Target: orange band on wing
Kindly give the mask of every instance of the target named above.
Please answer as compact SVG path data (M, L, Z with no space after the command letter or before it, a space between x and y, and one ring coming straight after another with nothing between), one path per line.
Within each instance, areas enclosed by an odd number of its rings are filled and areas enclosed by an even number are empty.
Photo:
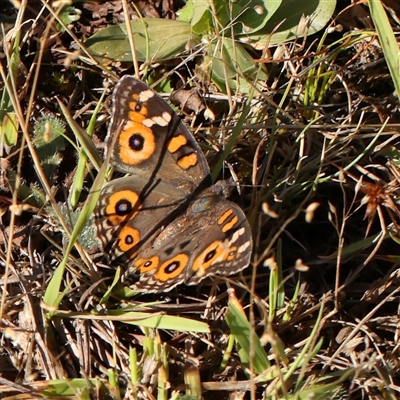
M185 136L181 135L179 135L172 138L171 139L168 145L168 148L169 152L174 153L181 148L181 147L186 145L187 144L187 140Z
M233 213L233 209L228 209L218 220L218 224L220 225L224 223L227 218Z
M183 169L186 170L198 164L198 158L196 154L195 153L191 153L185 156L184 156L177 161L178 165Z
M231 219L231 221L226 223L222 228L222 232L226 232L233 228L238 221L238 217L237 216L233 216L235 217Z

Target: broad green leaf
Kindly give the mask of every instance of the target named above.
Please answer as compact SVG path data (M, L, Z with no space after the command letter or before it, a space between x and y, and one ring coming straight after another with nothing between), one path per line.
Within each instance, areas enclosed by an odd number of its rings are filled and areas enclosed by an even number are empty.
M179 10L177 12L178 20L186 22L190 22L193 20L194 10L194 2L193 0L189 0L185 3L187 4ZM207 6L207 0L204 1L205 9L209 8Z
M68 5L64 7L63 7L61 11L58 16L63 23L67 26L79 20L81 16L81 11L73 6ZM60 26L60 30L64 33L64 28Z
M186 5L179 13L179 19L182 21L190 21L193 32L200 34L214 33L222 27L225 31L219 32L221 36L227 37L231 37L233 32L235 36L242 34L248 34L253 33L262 28L280 6L282 0L238 0L234 1L218 0L189 0Z
M221 25L228 28L225 32L225 36L231 36L230 27L233 26L235 35L248 34L254 33L263 28L266 23L274 14L281 4L283 0L238 0L234 1L218 0L214 0L218 20Z
M262 49L266 43L274 44L278 44L295 38L313 34L324 28L327 24L332 16L336 6L336 0L309 0L305 1L291 0L283 0L280 6L267 22L263 28L254 34L250 34L242 37L239 39L258 48ZM299 29L299 25L304 23L305 19L309 24L308 29Z
M178 12L179 20L184 21L190 22L193 32L197 34L204 35L215 31L214 23L211 11L211 7L210 0L189 0L186 5Z
M148 18L139 19L131 22L137 59L142 62L148 61L157 62L168 60L177 56L181 53L185 51L189 43L199 43L199 37L192 32L190 23L182 21ZM118 25L111 26L101 30L87 40L85 44L91 54L98 58L124 62L130 62L133 60L131 52L125 23Z
M209 333L210 331L209 326L205 322L197 321L186 318L174 316L164 315L154 315L143 313L139 313L144 315L140 318L144 318L139 321L120 321L129 324L153 328L178 331L183 332L190 332ZM132 312L124 313L124 318L128 318L130 317L135 318L138 313ZM110 311L111 315L113 313Z
M208 1L199 2L201 1L196 1L194 6L193 15L191 22L192 29L194 33L201 34L206 34L215 30L214 23L211 11L208 5Z
M251 82L254 82L255 78L262 79L267 79L264 66L260 69L258 64L252 61L251 57L241 44L228 37L217 42L210 43L207 49L207 55L204 62L205 68L209 70L213 81L222 92L227 92L226 84L229 84L230 88L235 91L239 91L243 93L248 93L251 87Z

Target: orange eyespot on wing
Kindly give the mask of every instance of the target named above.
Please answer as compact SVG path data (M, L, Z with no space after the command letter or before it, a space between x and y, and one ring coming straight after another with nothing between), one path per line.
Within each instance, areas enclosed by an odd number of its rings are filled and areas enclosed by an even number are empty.
M153 131L149 128L141 124L133 122L128 122L123 131L122 131L118 140L118 146L119 156L122 162L129 165L136 165L150 158L154 154L156 147L156 140Z
M218 261L221 261L225 256L225 252L224 247L222 242L218 240L211 243L208 247L204 249L200 255L194 260L192 268L194 272L199 272L200 276L204 275L205 271Z
M140 232L134 228L133 228L129 226L124 226L120 231L118 235L118 248L121 252L125 253L129 251L135 247L140 241Z
M128 121L135 123L143 123L147 116L148 112L147 108L140 103L135 99L131 102L129 104L130 111L128 113Z
M162 264L154 275L154 278L158 281L167 281L175 278L181 274L185 268L189 261L189 257L185 254L178 254L178 255L168 260Z
M139 210L141 206L138 195L136 192L129 190L121 190L121 191L114 193L109 196L107 204L105 210L106 217L109 224L115 226L120 225L125 222L134 218Z
M135 269L137 269L138 273L142 274L146 273L155 269L159 266L159 261L160 261L158 256L154 256L146 259L141 258L136 260L134 264Z

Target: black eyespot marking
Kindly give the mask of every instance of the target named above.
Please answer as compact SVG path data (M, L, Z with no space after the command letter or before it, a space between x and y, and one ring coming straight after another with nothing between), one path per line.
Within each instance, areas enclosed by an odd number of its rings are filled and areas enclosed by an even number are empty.
M175 261L166 266L164 270L166 274L170 274L174 272L179 267L181 263L177 261Z
M142 107L143 106L139 103L136 103L135 107L135 111L140 112L140 111Z
M134 133L129 139L129 146L132 150L137 151L141 151L144 147L145 138L140 134L138 133Z
M131 202L125 199L120 199L116 204L115 209L115 213L119 216L123 216L127 215L131 213L133 209L132 204Z
M134 243L134 239L132 235L127 235L125 238L125 244L130 245Z
M147 261L146 263L145 261L144 267L146 268L152 265L154 263L151 261Z
M213 251L208 252L204 258L204 262L207 262L211 260L215 255L216 254L216 250L211 250Z

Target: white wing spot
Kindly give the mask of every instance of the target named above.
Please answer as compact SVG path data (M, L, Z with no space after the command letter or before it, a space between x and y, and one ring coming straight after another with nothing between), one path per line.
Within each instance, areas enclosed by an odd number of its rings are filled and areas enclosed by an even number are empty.
M237 252L240 254L241 253L247 252L246 251L250 246L250 241L247 241L247 242L243 244L239 247Z
M141 92L139 96L140 103L141 102L145 102L154 96L156 94L151 90L146 90L142 92Z
M165 111L162 115L163 119L169 123L171 121L172 117L170 113L166 112Z
M242 228L238 229L233 235L231 241L231 243L233 243L237 241L240 236L244 233L245 229L243 226Z
M158 125L164 127L168 125L169 121L164 118L164 114L163 116L156 116L152 117L153 122Z
M147 127L150 128L157 122L153 120L155 119L153 118L151 119L146 119L142 121L142 124Z

